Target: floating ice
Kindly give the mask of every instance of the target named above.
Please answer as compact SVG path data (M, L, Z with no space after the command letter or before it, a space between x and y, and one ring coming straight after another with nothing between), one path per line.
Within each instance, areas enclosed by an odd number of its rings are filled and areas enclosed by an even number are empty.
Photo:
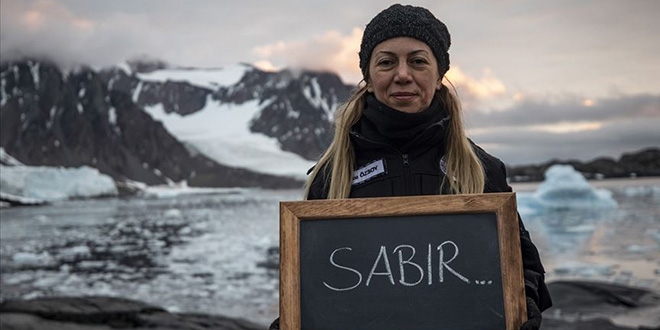
M34 253L30 252L18 252L12 256L12 260L16 265L21 266L48 266L53 264L54 260L48 252L44 251L39 254Z
M166 218L182 218L182 213L179 209L173 208L171 209L169 209L163 213Z
M89 247L84 245L79 245L81 246L76 246L68 248L64 248L60 250L59 254L61 259L68 260L74 260L77 258L85 257L90 255L91 251Z
M634 187L627 187L622 190L622 193L629 197L649 196L657 198L660 197L660 186L636 186Z
M619 205L612 197L611 191L604 189L597 189L591 186L582 175L569 165L552 165L545 173L545 179L536 192L530 194L520 193L518 201L522 209L533 211L543 210L547 209L556 210L587 209L600 209L615 208Z
M585 262L569 261L571 262L566 262L561 266L554 269L554 273L564 276L571 275L578 275L582 277L607 276L613 275L615 272L613 265L602 265Z
M242 194L254 190L249 188L215 188L193 187L189 187L186 181L183 181L167 185L151 186L147 186L145 185L138 187L141 191L142 195L149 198L156 198L161 199L174 198L189 195L203 195L207 194L211 195L216 194Z

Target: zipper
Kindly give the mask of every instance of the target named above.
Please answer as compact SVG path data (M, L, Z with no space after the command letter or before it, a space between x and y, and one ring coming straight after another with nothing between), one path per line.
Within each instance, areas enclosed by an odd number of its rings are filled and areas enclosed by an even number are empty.
M409 161L409 154L407 153L402 153L401 156L402 156L403 164L403 177L402 175L404 190L405 188L405 195L412 195L414 191L413 182L412 178L411 177L411 173Z

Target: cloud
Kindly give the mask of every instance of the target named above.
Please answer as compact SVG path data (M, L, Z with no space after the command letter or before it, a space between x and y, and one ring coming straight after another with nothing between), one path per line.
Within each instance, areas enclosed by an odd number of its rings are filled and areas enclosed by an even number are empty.
M281 69L285 67L337 72L347 83L356 84L363 78L359 66L358 54L363 31L355 27L349 34L343 34L335 30L331 30L304 40L280 41L254 48L253 53L257 59L253 65L266 70ZM485 68L480 77L472 77L461 70L460 66L453 65L446 76L455 87L462 97L464 105L468 107L479 100L488 100L505 95L507 90L503 82L493 74L490 69Z
M552 99L540 100L532 98L522 98L508 109L500 111L473 111L470 115L469 126L479 129L490 129L500 127L532 127L541 128L550 125L561 125L565 123L599 123L634 118L660 118L660 94L640 94L628 96L622 95L610 98L592 99L586 100L578 96L570 95Z
M28 1L3 0L2 4L0 37L2 41L1 57L5 60L26 57L48 58L65 67L69 67L81 64L96 66L112 65L138 54L153 53L153 43L159 39L155 34L149 32L149 26L143 18L120 13L101 19L93 19L76 14L60 3L52 0Z
M472 112L469 134L473 140L509 164L532 163L546 161L551 158L588 160L605 155L615 157L623 153L657 145L660 138L660 95L619 96L615 98L592 100L592 105L586 105L578 98L556 102L535 102L528 100L505 111L486 113Z
M471 97L482 99L486 99L502 95L506 92L506 88L504 84L501 80L494 76L491 70L487 68L483 70L483 75L479 78L474 78L464 73L459 66L452 66L450 70L447 72L446 76L457 88L460 92L463 88Z
M258 58L257 62L266 63L270 66L296 68L337 72L341 75L345 82L355 84L361 79L361 75L358 63L358 55L362 32L359 28L354 28L350 33L345 35L335 30L329 30L323 33L304 40L286 41L280 41L262 46L255 47L252 53Z
M584 131L561 134L534 131L523 128L489 131L479 134L470 134L471 138L478 144L508 164L526 164L543 162L552 159L576 159L584 161L604 156L617 157L623 153L634 151L649 147L657 147L660 140L660 133L657 129L660 125L660 118L647 119L635 118L605 125L597 131Z
M463 109L470 111L474 108L484 104L489 104L492 106L501 104L502 100L509 101L512 97L508 95L506 86L503 81L496 77L489 68L485 68L482 72L481 77L476 78L465 73L459 65L452 65L445 77L450 84L455 87L457 93L461 101Z

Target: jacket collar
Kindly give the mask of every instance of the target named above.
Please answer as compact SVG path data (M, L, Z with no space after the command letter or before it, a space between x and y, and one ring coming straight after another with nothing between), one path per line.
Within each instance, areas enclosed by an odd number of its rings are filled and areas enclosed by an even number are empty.
M370 92L365 96L366 100L362 116L356 124L351 128L351 135L356 146L362 148L382 148L384 145L404 153L420 147L443 144L443 149L449 125L450 117L445 107L439 102L437 93L429 108L419 113L406 113L393 109L378 101Z

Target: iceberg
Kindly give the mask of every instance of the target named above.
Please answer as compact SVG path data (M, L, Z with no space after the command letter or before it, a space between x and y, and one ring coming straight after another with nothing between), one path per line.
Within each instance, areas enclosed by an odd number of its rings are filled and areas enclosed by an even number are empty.
M78 198L86 198L112 196L118 195L118 191L114 181L110 176L101 173L96 169L84 166L79 168L68 168L21 166L8 166L0 165L0 196L4 199L25 204L41 204L49 202Z
M518 203L522 209L529 210L545 210L608 209L617 208L618 204L612 197L612 192L605 189L596 189L589 184L582 174L577 171L570 165L553 165L545 171L545 179L534 193L519 193Z

